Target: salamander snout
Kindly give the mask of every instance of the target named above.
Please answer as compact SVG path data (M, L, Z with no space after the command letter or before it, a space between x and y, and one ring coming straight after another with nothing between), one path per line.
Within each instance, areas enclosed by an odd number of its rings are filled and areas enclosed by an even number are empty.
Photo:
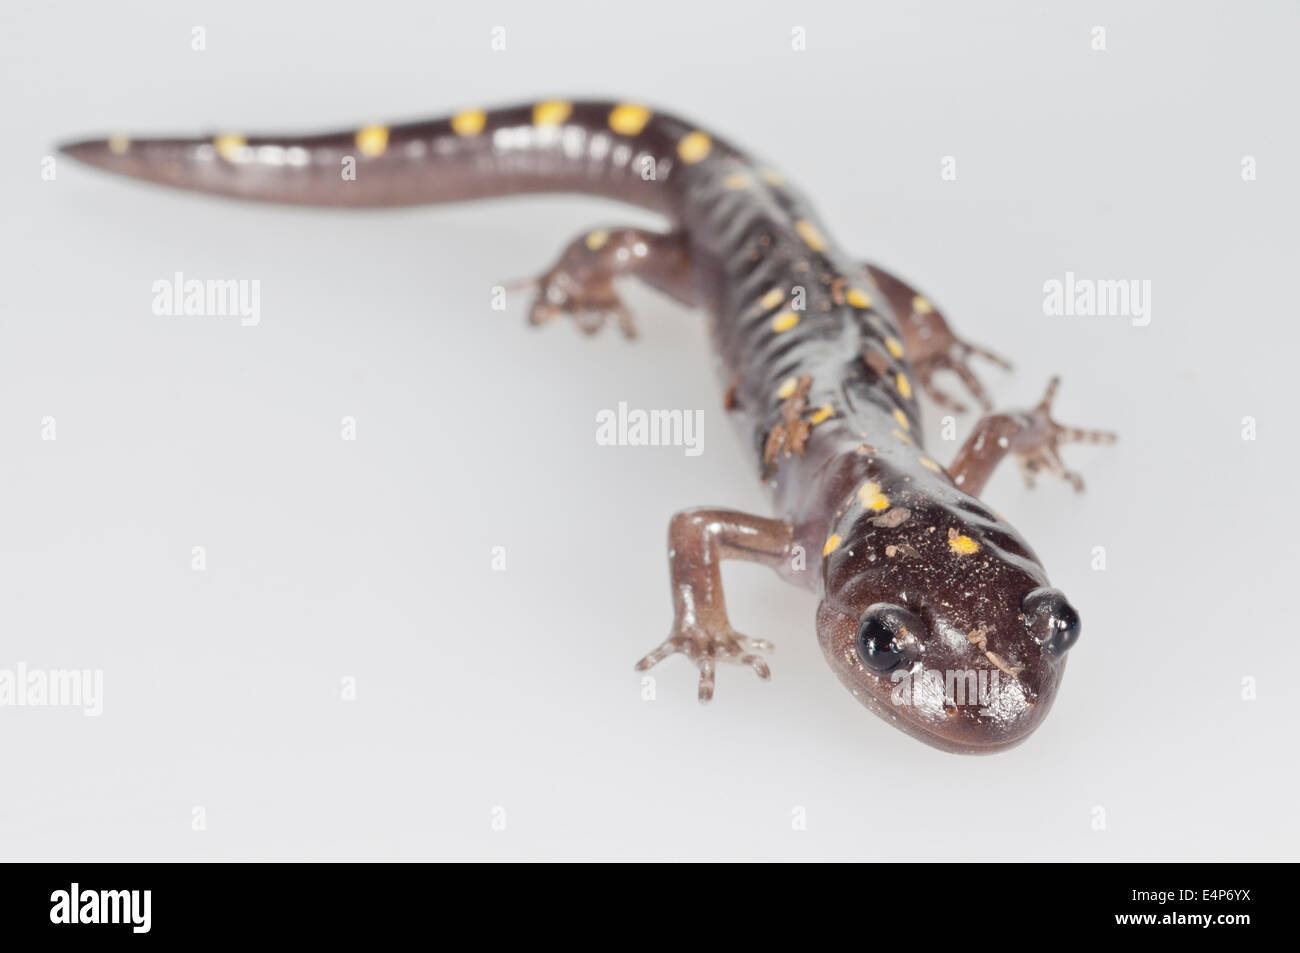
M1060 590L1048 587L1040 587L1032 590L1022 599L1021 608L1027 630L1030 635L1042 648L1045 655L1061 658L1077 641L1081 631L1081 622L1078 614Z

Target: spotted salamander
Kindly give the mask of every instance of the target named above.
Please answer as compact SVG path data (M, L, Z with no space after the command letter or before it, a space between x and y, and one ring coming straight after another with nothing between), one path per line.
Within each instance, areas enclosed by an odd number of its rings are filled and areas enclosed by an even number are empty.
M819 596L816 631L829 666L859 701L894 725L943 750L980 753L1008 748L1032 732L1051 706L1080 627L1079 617L1018 532L977 497L1001 458L1015 456L1028 479L1043 471L1082 486L1057 452L1064 441L1109 441L1114 435L1063 427L1049 416L1056 379L1039 405L1025 412L986 413L948 467L926 455L919 430L918 391L955 413L966 409L933 381L937 371L953 371L986 412L992 410L968 359L977 355L1006 367L1003 360L955 336L939 308L903 280L838 248L804 197L775 171L716 134L668 113L634 103L547 101L493 111L466 110L441 120L297 137L226 135L204 138L105 138L66 144L62 153L108 171L186 189L270 202L349 207L401 206L540 192L566 192L611 197L664 214L668 230L605 226L578 236L537 280L529 317L537 325L568 315L589 333L612 321L631 337L635 326L614 285L628 275L706 313L726 395L724 401L775 500L775 519L712 507L678 512L669 524L669 561L675 618L670 637L636 664L642 670L681 652L698 666L700 700L713 697L717 662L741 663L768 679L770 643L735 632L725 609L720 566L728 558L759 562Z

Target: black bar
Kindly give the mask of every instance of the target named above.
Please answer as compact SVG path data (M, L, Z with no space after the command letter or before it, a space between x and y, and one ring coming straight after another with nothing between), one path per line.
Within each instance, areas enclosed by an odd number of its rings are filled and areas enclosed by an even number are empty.
M576 863L543 875L534 865L414 864L6 864L0 900L0 928L5 939L84 944L315 938L335 948L349 936L366 941L400 938L415 931L436 941L481 928L493 937L512 926L534 925L538 943L550 930L578 930L608 945L649 929L668 943L694 919L729 936L747 920L789 918L793 927L820 932L829 917L843 918L835 929L869 928L874 943L891 934L916 939L918 929L944 944L1018 936L1032 946L1045 939L1136 936L1179 944L1204 936L1225 944L1284 927L1289 916L1280 913L1295 875L1291 865L842 864L810 873L765 865L762 870L717 870L625 864L612 873ZM115 918L118 923L71 923L74 895L77 920Z

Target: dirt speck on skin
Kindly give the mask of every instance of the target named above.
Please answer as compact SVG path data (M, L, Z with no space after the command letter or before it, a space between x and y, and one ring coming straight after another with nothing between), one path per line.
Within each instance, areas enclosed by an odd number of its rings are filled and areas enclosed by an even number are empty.
M739 383L739 375L736 375L731 382L724 394L723 403L723 409L728 412L734 410L737 406L737 394Z
M1024 665L1011 666L996 653L991 651L985 651L986 657L999 669L1012 678L1016 678L1023 669Z
M780 454L802 456L811 428L810 424L801 418L807 407L807 398L812 382L812 377L806 375L798 378L794 392L781 405L782 422L775 425L769 433L764 447L763 462L765 466L771 464Z
M884 514L868 521L874 525L885 528L895 528L908 520L911 515L910 511L904 507L895 507Z

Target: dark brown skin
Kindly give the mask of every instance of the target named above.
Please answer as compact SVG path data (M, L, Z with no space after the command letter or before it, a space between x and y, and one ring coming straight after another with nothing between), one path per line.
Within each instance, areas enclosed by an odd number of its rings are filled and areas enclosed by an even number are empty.
M832 670L866 707L931 745L958 752L991 752L1019 743L1039 724L1052 703L1079 628L1076 615L1017 532L976 498L1001 458L1014 454L1027 476L1048 472L1083 487L1058 457L1062 442L1114 440L1113 435L1061 427L1049 415L1057 380L1031 411L987 415L946 470L922 452L915 387L954 412L965 408L932 382L937 371L953 371L986 411L990 405L967 360L975 354L1008 369L1006 361L954 336L941 312L907 283L874 265L863 265L836 248L801 195L728 143L678 118L631 104L551 101L485 113L472 109L447 120L297 138L99 139L65 145L63 153L109 171L182 188L263 201L350 207L398 206L537 192L569 192L618 198L665 214L670 231L600 227L576 239L538 281L529 319L537 325L567 314L591 334L612 318L629 337L635 328L614 287L615 279L634 276L686 305L706 308L729 410L774 496L778 519L713 508L687 511L672 518L669 535L674 624L668 639L637 664L643 670L680 651L698 665L700 700L712 698L718 661L743 663L767 679L769 643L735 633L727 617L720 568L726 558L759 562L818 595L817 636ZM963 689L983 685L978 699Z

